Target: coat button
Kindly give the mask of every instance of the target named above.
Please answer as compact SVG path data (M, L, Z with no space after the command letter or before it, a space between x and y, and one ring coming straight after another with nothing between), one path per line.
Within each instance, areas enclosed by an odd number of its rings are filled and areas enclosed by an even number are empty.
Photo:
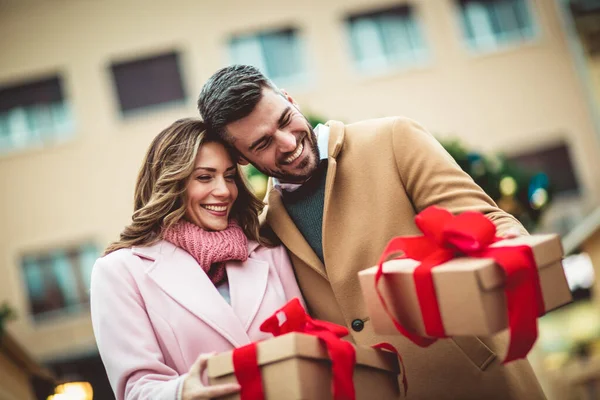
M351 326L354 331L359 332L363 330L364 328L364 323L363 321L359 319L356 319L352 321Z

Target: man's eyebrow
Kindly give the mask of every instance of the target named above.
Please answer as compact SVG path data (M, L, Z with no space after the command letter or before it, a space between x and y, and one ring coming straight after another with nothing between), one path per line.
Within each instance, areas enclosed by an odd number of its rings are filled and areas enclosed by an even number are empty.
M284 123L288 116L291 111L291 106L287 106L282 113L278 121L278 126L282 126Z
M262 136L251 144L248 149L251 151L252 151L262 142L266 139L268 135L264 135Z
M280 116L278 120L278 126L282 126L286 120L288 115L291 111L291 106L287 106L283 111ZM267 138L268 134L265 134L251 144L248 149L252 151L262 142Z

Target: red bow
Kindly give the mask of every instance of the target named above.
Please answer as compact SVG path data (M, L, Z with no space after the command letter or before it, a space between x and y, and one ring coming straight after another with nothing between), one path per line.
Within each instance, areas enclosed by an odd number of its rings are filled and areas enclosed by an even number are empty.
M418 228L423 232L423 236L396 237L389 242L380 258L375 280L376 291L386 312L392 319L398 331L419 346L427 347L437 339L422 337L405 329L391 314L378 288L378 283L383 273L382 265L391 255L404 252L400 258L411 258L421 262L414 272L415 287L427 335L436 338L446 338L432 275L432 269L458 256L493 259L504 271L506 275L505 290L508 312L510 335L510 343L504 363L525 357L537 339L537 318L545 313L537 267L531 248L527 246L488 247L501 239L496 234L496 226L482 214L477 212L468 212L455 216L446 210L432 206L417 214L415 221Z
M312 319L305 311L296 297L262 323L260 329L264 332L268 332L276 336L292 332L298 332L310 334L318 337L325 343L332 365L332 372L333 378L332 387L333 399L338 400L355 400L355 391L353 381L354 366L356 361L354 347L348 342L339 339L349 334L346 328L329 322ZM256 342L251 344L234 350L233 355L234 372L241 387L240 400L252 400L265 399L260 370L257 363Z

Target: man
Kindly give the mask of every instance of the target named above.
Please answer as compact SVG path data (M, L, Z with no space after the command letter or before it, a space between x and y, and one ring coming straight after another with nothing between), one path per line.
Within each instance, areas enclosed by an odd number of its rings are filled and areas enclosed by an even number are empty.
M544 395L527 361L522 360L503 366L501 362L506 346L506 337L486 338L466 337L441 340L427 348L420 348L401 336L381 336L373 332L359 287L357 272L376 264L387 242L395 236L420 234L414 223L414 216L429 205L437 205L458 213L468 210L477 210L486 214L496 225L500 234L515 231L526 232L514 218L497 208L494 203L453 160L437 141L413 120L398 117L370 120L348 125L333 120L313 130L290 95L279 90L254 67L237 65L220 69L204 85L198 101L199 110L210 130L218 134L239 152L242 162L249 162L271 178L272 187L268 194L267 222L289 251L298 281L310 311L314 317L347 326L355 343L367 346L386 341L395 346L403 356L409 385L407 399L544 399Z

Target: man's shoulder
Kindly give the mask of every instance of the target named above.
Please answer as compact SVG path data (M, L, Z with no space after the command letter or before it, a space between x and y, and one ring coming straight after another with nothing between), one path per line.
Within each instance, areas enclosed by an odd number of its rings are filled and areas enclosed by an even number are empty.
M388 117L385 117L369 119L346 124L342 123L347 134L352 134L355 132L361 132L365 133L372 132L374 133L383 129L391 129L412 126L420 126L416 121L405 116L392 116ZM341 123L336 121L330 121L326 124L330 125L333 123Z
M362 144L377 143L376 137L387 136L392 134L397 135L402 135L407 132L417 129L422 130L423 128L414 120L404 116L393 116L389 117L377 118L359 121L348 124L336 121L330 121L326 124L332 127L336 125L344 130L344 141Z

